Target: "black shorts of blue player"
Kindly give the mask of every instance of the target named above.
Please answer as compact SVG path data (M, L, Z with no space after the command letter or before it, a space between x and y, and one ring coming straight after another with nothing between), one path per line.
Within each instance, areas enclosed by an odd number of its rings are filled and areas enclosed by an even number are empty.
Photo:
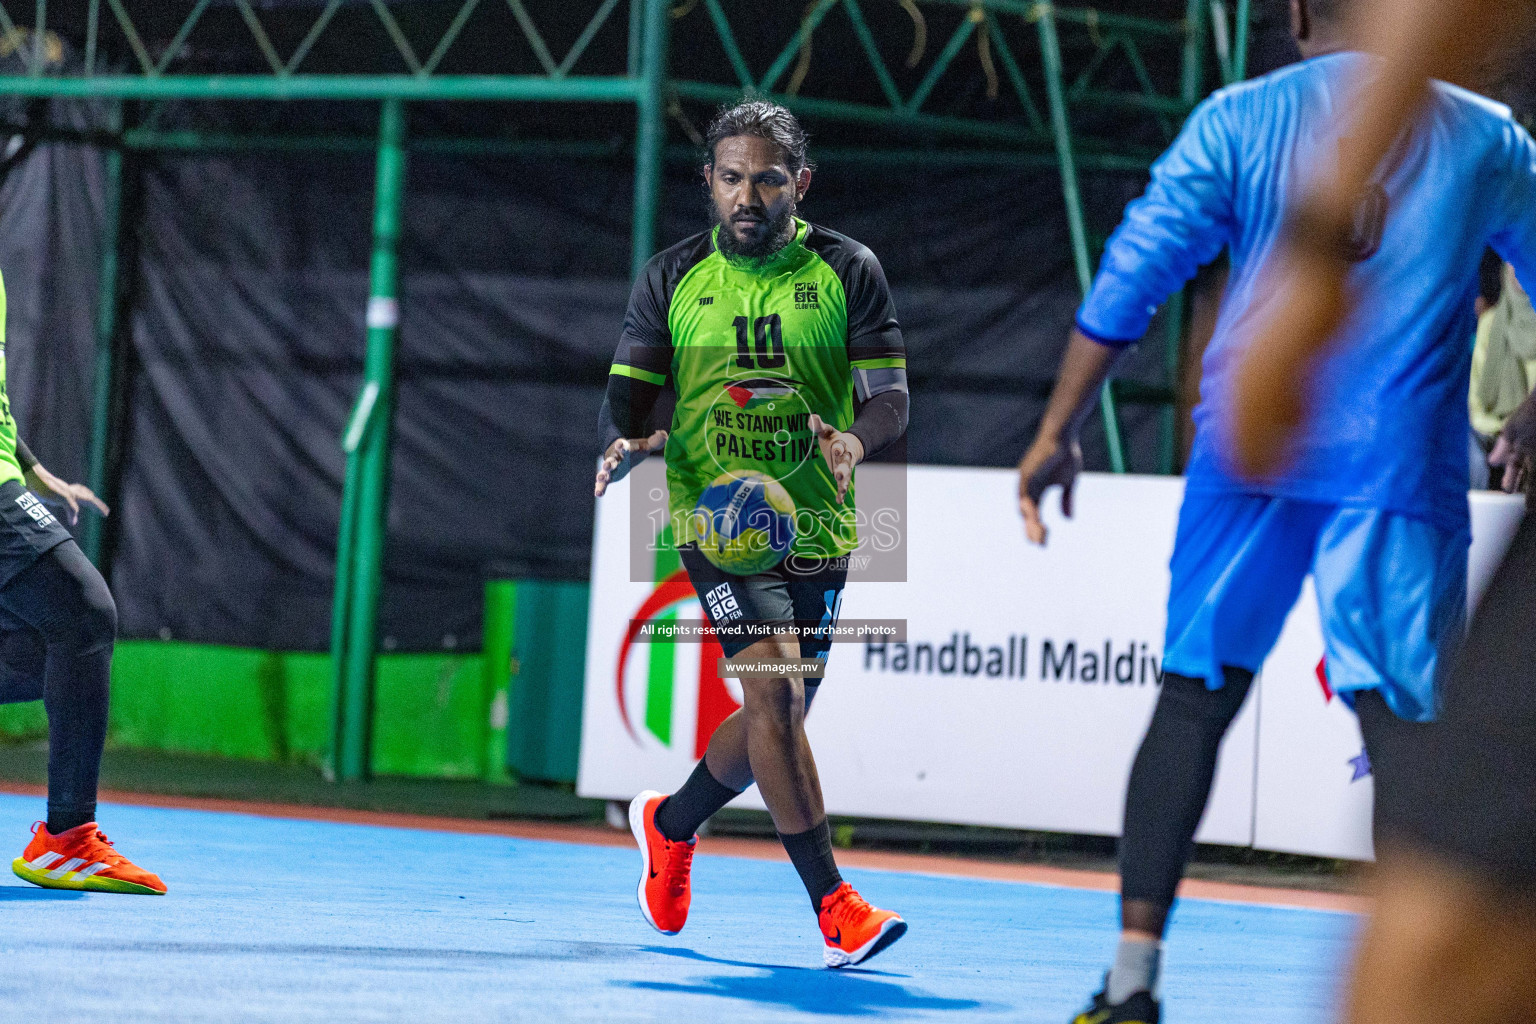
M762 627L793 625L800 636L800 658L825 658L831 646L830 628L836 623L842 591L848 575L848 557L808 558L791 555L768 572L745 576L730 574L711 563L694 544L679 546L680 557L710 624L714 627L725 657L732 658L771 633Z

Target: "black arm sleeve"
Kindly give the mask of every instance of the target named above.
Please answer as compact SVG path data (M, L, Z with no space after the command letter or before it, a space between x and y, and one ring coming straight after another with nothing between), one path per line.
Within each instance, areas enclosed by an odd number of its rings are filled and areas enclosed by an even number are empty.
M864 457L868 459L901 437L906 430L909 407L909 394L903 390L889 390L875 394L860 405L848 432L858 437L864 447Z
M647 436L649 417L662 390L662 386L618 374L610 374L599 418L599 433L604 453L619 438L635 438Z
M862 441L868 459L901 437L908 424L909 398L905 366L905 346L889 286L878 260L870 250L849 240L839 274L846 292L848 316L848 356L854 378L856 414L849 431Z
M599 417L599 432L604 452L619 437L645 437L647 423L671 369L672 342L667 315L671 289L664 259L658 256L649 263L634 284Z
M39 462L18 434L15 445L15 451L18 462L24 472L30 472Z

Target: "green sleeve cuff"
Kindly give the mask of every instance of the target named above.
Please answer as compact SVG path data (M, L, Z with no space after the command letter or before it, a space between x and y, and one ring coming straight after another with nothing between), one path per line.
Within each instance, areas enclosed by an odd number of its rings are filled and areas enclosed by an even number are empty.
M854 360L852 364L856 368L868 370L873 369L886 369L891 368L906 369L906 361L904 356Z
M625 376L659 386L665 385L667 375L656 373L632 366L615 363L610 367L610 375L616 375Z

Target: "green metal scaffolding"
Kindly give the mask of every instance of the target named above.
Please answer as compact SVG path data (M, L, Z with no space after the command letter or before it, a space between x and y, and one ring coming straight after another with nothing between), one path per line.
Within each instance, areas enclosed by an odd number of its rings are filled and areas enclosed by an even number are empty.
M86 9L82 68L65 73L48 22L48 0L34 0L19 28L21 0L0 0L0 46L22 59L24 73L0 77L0 96L109 99L114 113L109 131L73 137L104 148L106 186L89 481L98 491L108 491L112 413L121 401L115 355L121 345L124 156L139 151L206 152L242 150L375 153L376 182L363 381L341 443L346 455L332 628L334 692L330 770L338 781L369 775L376 626L388 500L398 302L398 248L409 152L634 159L632 271L636 273L656 250L662 177L667 161L697 159L694 147L667 145L669 117L685 122L681 104L719 104L749 93L777 100L808 119L854 127L880 144L819 151L828 160L1055 169L1059 172L1077 282L1086 291L1092 278L1092 244L1079 188L1079 170L1144 170L1157 153L1074 130L1074 115L1107 108L1151 119L1168 139L1202 95L1212 51L1223 82L1245 77L1250 0L1188 0L1184 17L1174 22L1030 0L917 0L904 6L922 26L924 11L963 10L957 26L932 58L914 48L908 64L923 71L917 85L904 95L862 7L890 0L816 0L764 72L754 75L726 0L629 0L626 57L623 67L590 67L589 44L616 19L619 0L590 0L592 16L563 58L557 59L521 0L505 0L542 73L450 74L439 69L456 42L475 30L479 0L465 0L430 48L417 47L381 0L369 7L393 45L392 65L349 75L305 71L316 43L335 25L344 0L328 0L303 38L284 59L249 0L234 1L267 74L186 74L172 66L210 8L210 0L185 0L187 12L171 42L152 53L122 0L72 0ZM633 150L602 141L412 138L406 128L410 101L572 102L634 105L636 122ZM192 101L367 101L380 105L378 135L244 135L122 126L122 102ZM859 103L801 92L811 49L835 12L846 18L884 103ZM1117 405L1122 398L1162 406L1160 469L1174 470L1174 397L1185 307L1182 295L1168 309L1164 388L1104 388L1103 415L1112 469L1127 470ZM928 110L936 89L967 46L976 46L994 98L1005 80L1018 112L1012 117ZM669 67L669 36L683 29L713 33L722 59L683 76ZM1178 89L1160 93L1144 59L1150 47L1179 53ZM132 56L128 68L102 69L98 56L109 47ZM100 527L89 519L84 543L93 560L102 556ZM1063 39L1070 33L1079 60L1069 77ZM1135 85L1101 84L1115 67ZM854 54L839 54L850 69L860 64ZM1037 62L1021 48L1031 38Z

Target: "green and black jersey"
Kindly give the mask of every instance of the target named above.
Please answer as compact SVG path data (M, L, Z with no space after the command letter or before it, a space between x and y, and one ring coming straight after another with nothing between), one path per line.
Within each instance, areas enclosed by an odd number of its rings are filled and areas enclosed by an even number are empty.
M5 354L6 296L3 279L0 279L0 484L11 480L24 481L24 473L17 454L18 436L17 426L12 416L6 389L7 376Z
M651 259L634 286L610 379L609 405L618 406L613 396L656 391L670 379L678 398L666 451L672 520L678 544L690 542L691 513L705 487L727 472L755 471L780 481L796 505L795 555L817 557L841 556L857 547L852 487L842 504L807 421L813 413L840 430L848 430L855 419L855 403L896 387L905 392L905 349L890 292L881 267L869 249L846 236L797 220L794 240L770 257L753 261L728 258L718 249L714 230L691 237ZM626 403L607 412L614 435L637 436L652 401Z

